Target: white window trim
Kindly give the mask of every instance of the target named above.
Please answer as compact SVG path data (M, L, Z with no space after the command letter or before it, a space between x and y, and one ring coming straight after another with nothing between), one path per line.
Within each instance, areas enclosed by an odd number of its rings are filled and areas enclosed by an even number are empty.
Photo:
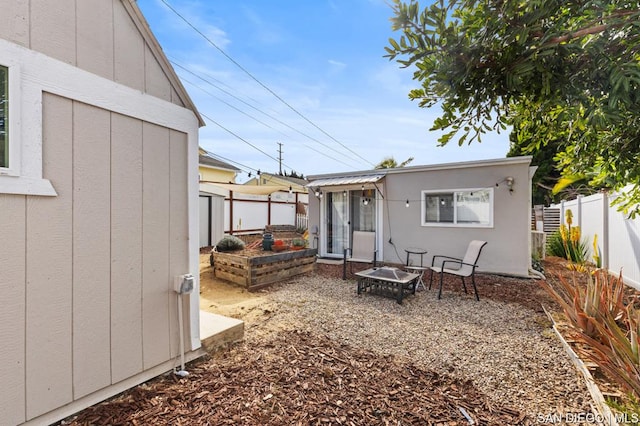
M421 190L421 226L426 227L442 227L465 228L494 228L494 188L457 188L455 189L448 189L426 190ZM460 192L473 192L476 191L489 191L489 201L490 205L489 220L489 224L465 223L427 222L425 220L425 199L428 194L453 194L454 204L456 201L455 193Z
M50 181L42 177L42 92L24 78L25 70L29 68L29 50L4 40L0 40L0 64L8 68L9 72L9 168L0 168L0 194L13 194L55 196L57 194Z

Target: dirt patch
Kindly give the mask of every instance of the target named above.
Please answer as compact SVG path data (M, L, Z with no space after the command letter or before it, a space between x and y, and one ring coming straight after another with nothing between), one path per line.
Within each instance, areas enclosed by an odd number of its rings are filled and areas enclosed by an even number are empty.
M233 283L216 278L214 274L213 267L211 267L208 254L200 254L200 309L233 318L241 319L246 322L250 323L256 320L272 309L272 303L267 300L265 296L269 290L265 290L254 292L250 292L245 288Z

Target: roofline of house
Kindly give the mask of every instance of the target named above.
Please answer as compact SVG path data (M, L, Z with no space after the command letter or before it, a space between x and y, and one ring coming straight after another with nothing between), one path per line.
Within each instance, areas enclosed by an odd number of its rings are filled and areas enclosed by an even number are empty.
M134 23L147 42L150 49L169 79L182 103L189 109L193 111L196 116L201 128L206 125L203 119L174 69L170 63L163 50L152 31L146 19L137 5L135 0L120 0L127 11L132 17Z
M276 174L265 172L261 172L261 175L265 175L268 176L288 182L303 186L307 183L308 183L308 179L304 179L287 176Z
M487 167L500 165L519 164L530 164L533 156L519 156L517 157L509 157L505 158L445 163L429 165L409 166L396 168L380 169L374 169L358 171L311 175L307 176L307 180L311 182L314 180L334 177L351 176L365 176L383 173L387 175L429 171L446 170L450 170L464 168Z
M235 166L232 166L228 167L207 165L202 163L199 163L199 167L210 169L220 170L227 171L235 172L236 173L241 172L241 170L236 168L231 168Z

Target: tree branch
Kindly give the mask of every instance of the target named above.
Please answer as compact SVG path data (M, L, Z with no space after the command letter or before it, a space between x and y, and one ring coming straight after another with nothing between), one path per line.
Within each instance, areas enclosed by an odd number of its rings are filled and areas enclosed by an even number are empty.
M600 25L587 27L565 35L552 38L543 45L542 47L559 44L576 38L580 38L588 35L600 33L609 28L623 26L622 22L617 24L602 24ZM631 11L622 11L614 13L606 17L601 18L601 20L624 17L629 16L636 15L640 12L637 10L633 10Z

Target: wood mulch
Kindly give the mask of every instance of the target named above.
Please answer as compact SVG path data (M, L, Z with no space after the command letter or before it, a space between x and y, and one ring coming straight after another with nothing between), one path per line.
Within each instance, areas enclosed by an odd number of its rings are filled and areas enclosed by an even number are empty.
M259 425L497 425L534 424L533 420L509 407L492 402L469 381L460 381L417 366L408 361L340 343L321 335L292 331L283 331L268 339L258 339L252 347L240 344L188 364L189 377L182 378L170 373L131 389L109 400L86 409L60 423L67 425L222 425L226 424ZM479 275L477 282L481 297L521 304L539 313L541 300L552 302L536 281ZM342 266L318 264L318 273L328 276L342 276ZM461 291L460 280L445 281L445 291Z
M110 401L89 408L64 424L79 425L110 425L115 424L156 425L160 424L209 425L237 424L248 425L318 425L323 424L346 425L467 425L470 418L478 425L514 425L523 423L524 417L515 410L493 404L469 382L457 381L397 360L389 356L380 356L368 351L338 344L326 338L299 332L286 332L250 351L237 347L189 365L190 375L186 378L166 375L130 390Z

